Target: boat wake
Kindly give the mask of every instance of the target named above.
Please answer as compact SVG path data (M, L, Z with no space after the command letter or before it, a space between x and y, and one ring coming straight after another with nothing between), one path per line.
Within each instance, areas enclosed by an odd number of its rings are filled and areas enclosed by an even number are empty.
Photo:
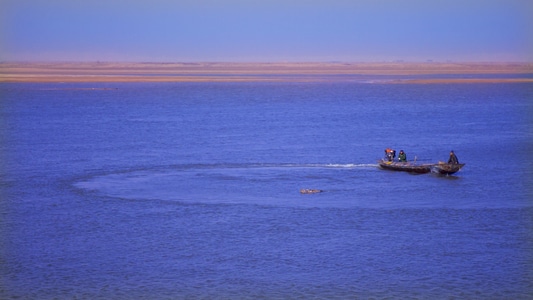
M317 163L306 163L302 164L296 163L251 163L247 164L202 164L180 165L171 166L171 168L186 169L192 169L196 168L205 169L221 169L248 168L252 169L263 168L281 168L279 169L288 168L286 169L295 168L327 168L331 169L336 168L347 168L351 169L362 168L375 168L379 165L375 163L373 164L359 163L361 164L349 163L344 164L338 163L319 164Z
M338 163L318 164L308 164L286 163L282 164L268 163L254 163L250 164L195 164L140 168L133 170L126 170L116 171L112 173L87 176L73 183L74 187L85 192L116 198L141 200L154 199L184 202L219 203L246 203L276 205L296 205L301 203L301 190L305 189L325 191L345 191L353 188L352 180L355 176L361 178L365 176L353 170L377 169L377 164ZM313 202L306 202L308 206Z
M322 167L331 168L374 168L378 167L378 164L327 164Z

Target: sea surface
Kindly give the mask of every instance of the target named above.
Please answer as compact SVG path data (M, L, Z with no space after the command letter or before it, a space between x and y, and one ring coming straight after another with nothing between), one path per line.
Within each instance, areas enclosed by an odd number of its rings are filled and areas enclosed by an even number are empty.
M0 84L0 299L533 299L533 83L471 84L390 84L381 80L352 80L342 78L321 82L126 83ZM379 169L377 163L387 147L405 151L410 162L428 163L447 160L450 149L466 167L453 176L416 175ZM321 194L301 194L300 189L321 189Z

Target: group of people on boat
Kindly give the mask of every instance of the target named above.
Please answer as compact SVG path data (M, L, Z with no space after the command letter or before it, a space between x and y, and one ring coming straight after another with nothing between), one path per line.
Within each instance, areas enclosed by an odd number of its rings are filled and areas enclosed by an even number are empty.
M391 162L394 161L396 155L396 151L393 149L387 148L386 150L385 148L385 153L387 160ZM400 162L407 162L407 158L405 152L402 150L400 150L398 158L399 163Z
M386 148L385 151L386 160L390 162L393 162L396 156L396 152L395 150L390 148ZM453 150L451 150L449 157L448 164L459 164L459 163L458 159ZM400 150L398 158L398 162L407 162L407 157L404 151L405 150Z

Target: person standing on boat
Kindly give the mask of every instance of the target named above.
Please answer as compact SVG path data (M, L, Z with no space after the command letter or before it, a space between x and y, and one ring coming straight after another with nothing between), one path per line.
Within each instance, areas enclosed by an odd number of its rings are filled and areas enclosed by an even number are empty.
M400 163L401 162L407 162L407 160L405 152L402 150L400 150L398 159Z
M459 163L458 159L453 150L451 150L448 162L448 164L459 164Z

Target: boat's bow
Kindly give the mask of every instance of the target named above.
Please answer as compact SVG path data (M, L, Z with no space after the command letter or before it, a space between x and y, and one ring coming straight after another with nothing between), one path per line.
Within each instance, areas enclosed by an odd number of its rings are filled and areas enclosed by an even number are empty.
M455 173L459 171L465 164L456 164L442 163L438 163L440 164L435 164L431 166L431 172L444 175L450 175Z

